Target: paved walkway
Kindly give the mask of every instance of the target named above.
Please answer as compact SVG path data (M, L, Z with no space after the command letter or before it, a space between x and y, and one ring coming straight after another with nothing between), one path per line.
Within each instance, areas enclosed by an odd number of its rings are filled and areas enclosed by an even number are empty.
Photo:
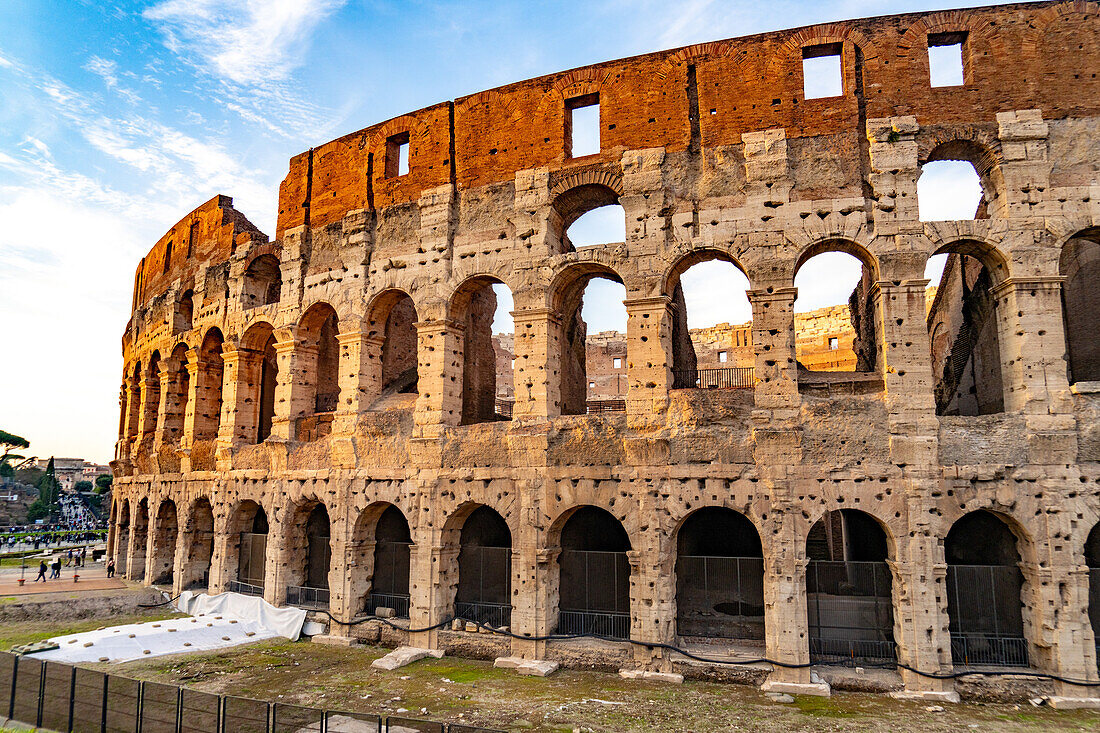
M62 566L60 579L34 582L38 571L38 564L36 560L32 566L29 562L24 575L26 581L21 587L18 582L21 572L20 568L4 568L0 573L0 596L18 596L45 593L94 591L101 590L126 588L125 583L117 575L113 578L107 578L103 563L90 564L81 568ZM74 582L74 574L79 574L79 580Z

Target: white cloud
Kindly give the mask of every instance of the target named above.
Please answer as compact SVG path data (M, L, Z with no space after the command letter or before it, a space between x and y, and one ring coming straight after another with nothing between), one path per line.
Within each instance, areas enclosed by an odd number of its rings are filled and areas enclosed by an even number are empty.
M154 22L165 36L167 46L178 53L196 56L214 67L220 76L241 86L285 79L300 64L311 33L322 20L345 4L346 0L247 0L240 2L225 0L166 0L145 11L144 17Z

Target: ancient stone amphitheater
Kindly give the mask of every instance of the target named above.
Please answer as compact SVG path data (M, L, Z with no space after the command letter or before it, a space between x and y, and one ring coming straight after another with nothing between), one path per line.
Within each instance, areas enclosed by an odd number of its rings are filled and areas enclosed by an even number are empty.
M344 136L291 158L272 240L218 195L180 220L141 260L126 332L110 550L130 580L262 595L271 602L324 610L328 641L373 639L472 655L763 681L773 689L828 693L811 666L840 661L897 668L894 686L911 695L952 699L954 669L1020 670L1096 683L1100 607L1100 423L1100 7L1094 2L1042 2L851 21L713 42L571 70L444 102ZM857 371L814 371L796 360L795 274L830 250L858 257L865 273L850 300ZM708 258L734 263L751 282L751 365L701 369L687 332L681 273ZM609 404L588 401L582 293L594 277L621 283L626 291L625 401ZM985 198L972 220L921 222L916 185L925 164L967 160L979 174ZM514 297L514 404L497 401L490 325L500 282ZM612 203L625 211L626 241L577 248L565 232L583 213ZM831 57L840 63L840 95L815 99L804 92L804 64ZM958 47L963 83L932 85L928 49ZM574 157L574 116L598 104L599 150ZM1099 688L1043 681L1064 702L1096 697ZM925 262L950 254L935 297L926 299ZM454 615L511 632L509 636L447 623ZM719 662L693 662L657 643L678 646ZM351 622L379 613L401 628ZM590 633L637 643L553 636Z

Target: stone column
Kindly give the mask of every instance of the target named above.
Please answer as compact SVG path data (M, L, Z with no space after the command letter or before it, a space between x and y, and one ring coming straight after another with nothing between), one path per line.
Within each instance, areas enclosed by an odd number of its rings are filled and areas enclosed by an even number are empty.
M457 425L461 417L461 400L464 326L449 320L441 319L416 323L418 335L418 394L414 415L414 436L428 438L439 435L441 426Z
M511 617L511 629L514 633L531 637L545 636L553 632L557 606L557 589L555 567L560 547L546 548L548 519L539 509L539 497L545 483L545 475L539 468L521 469L524 475L516 479L516 491L521 505L519 526L513 537L511 564L513 597ZM511 654L527 659L546 659L547 642L512 639ZM531 454L544 456L545 436L526 436L514 440L528 442Z
M206 404L200 405L200 400L205 402L205 385L200 386L200 381L204 375L200 361L199 351L195 349L188 349L186 356L187 360L186 365L188 376L188 393L186 397L186 407L184 411L182 433L180 440L180 447L185 456L185 461L184 471L190 470L190 463L187 459L187 455L192 447L196 438L196 427L197 415L205 413Z
M275 392L275 404L271 435L276 440L290 441L297 439L296 428L298 419L314 413L315 403L318 350L316 346L303 344L293 339L275 343L278 367L277 386Z
M141 379L140 390L140 407L137 432L131 446L131 458L138 472L147 472L148 462L143 460L152 447L157 424L160 404L159 386L160 382L159 374L154 375L147 368Z
M796 508L785 501L787 506L772 505L772 532L764 547L764 594L766 655L768 659L790 665L808 665L810 660L806 589L806 572L808 561L803 551L804 540L795 517ZM761 690L825 696L831 694L828 684L811 682L809 666L787 667L775 666Z
M175 359L170 357L160 360L159 383L160 398L158 408L157 428L155 432L153 444L153 454L156 459L156 466L159 473L168 473L178 469L174 454L168 454L179 442L183 425L183 413L186 403L181 404L179 392L178 375L180 366Z
M797 296L797 289L792 287L753 290L746 292L753 310L752 334L755 357L754 373L755 385L755 401L758 408L771 409L777 418L796 418L800 403L795 352L794 313L794 303Z
M260 410L260 384L263 353L259 351L231 346L228 341L223 348L223 389L222 412L218 436L219 464L229 451L236 446L255 442ZM219 470L229 470L231 465L219 466Z
M514 388L515 403L513 413L513 419L540 420L560 415L561 376L560 357L563 337L560 316L553 310L542 308L516 310L512 313L515 327L514 347L515 351Z
M381 395L382 383L381 359L384 337L370 336L362 330L341 333L337 336L340 351L339 360L339 382L340 396L334 423L334 433L352 433L358 415L367 410L370 404Z
M228 515L222 516L215 515L213 549L209 577L208 592L212 595L228 591L229 580L229 555L233 550L236 544L233 535L230 530Z
M460 548L456 546L445 546L439 543L436 532L432 531L430 538L418 532L411 559L410 616L410 627L422 629L440 623L452 615L450 603L453 599L453 587L443 581L447 580L444 568L457 564L457 558ZM439 647L437 628L410 634L410 645L421 648L435 649Z
M351 536L352 530L346 511L341 507L339 511L335 511L330 517L329 541L330 545L330 560L328 576L328 584L330 599L328 611L336 618L345 621L351 620L355 615L357 610L351 591L351 572L353 561L351 556L352 540ZM330 636L350 637L352 627L343 624L331 623L328 632Z
M648 423L666 411L673 382L672 365L672 327L671 298L664 296L643 298L628 298L624 303L627 313L627 375L628 379L627 402L628 419L632 425Z

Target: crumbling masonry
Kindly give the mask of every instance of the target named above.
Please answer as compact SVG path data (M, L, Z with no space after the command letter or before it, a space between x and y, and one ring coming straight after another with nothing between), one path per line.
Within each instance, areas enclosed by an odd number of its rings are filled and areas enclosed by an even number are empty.
M707 43L549 75L428 107L345 136L294 157L281 187L276 238L269 240L219 195L180 220L141 261L123 345L124 367L109 550L130 580L261 594L272 603L324 607L344 622L385 607L418 629L462 614L528 637L579 629L640 640L738 649L794 665L841 656L887 660L933 674L964 664L1011 665L1096 682L1096 619L1100 619L1100 319L1100 7L1094 2L1044 2L861 20ZM751 282L751 381L704 384L686 327L680 276L691 264L715 258L736 264ZM860 259L866 275L850 302L859 372L822 374L795 363L794 275L813 255L844 251ZM627 396L622 411L595 411L586 401L583 286L596 276L625 284ZM664 650L635 646L515 639L447 628L411 634L415 646L658 671L684 668ZM947 159L970 161L982 179L985 200L974 220L921 223L915 186L925 163ZM497 408L491 326L495 283L507 283L515 300L514 404L507 416ZM584 212L610 203L625 210L627 241L575 249L565 231ZM838 53L844 89L839 97L806 98L802 61ZM572 109L599 104L599 153L571 156ZM959 45L965 83L930 86L928 47ZM824 692L807 667L764 668L772 688ZM901 671L908 692L950 698L953 682ZM952 253L934 302L926 309L925 261ZM373 626L332 624L331 637L369 635ZM1055 683L1062 697L1095 697L1087 688Z

